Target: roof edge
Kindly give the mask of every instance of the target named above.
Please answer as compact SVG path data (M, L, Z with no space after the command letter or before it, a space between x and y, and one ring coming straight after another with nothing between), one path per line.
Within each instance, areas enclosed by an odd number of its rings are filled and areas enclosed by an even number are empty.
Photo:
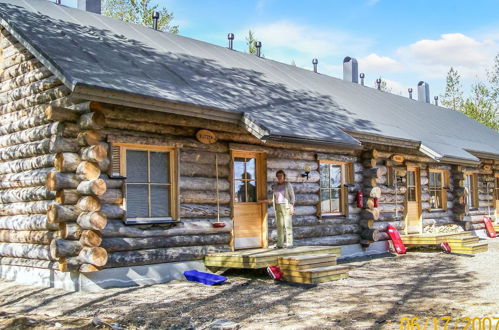
M358 140L362 143L384 144L387 145L411 149L415 149L419 150L421 143L420 141L411 140L407 139L391 137L373 133L369 133L351 130L343 129L344 132L350 135L354 138Z
M477 150L464 149L468 152L474 156L481 159L486 159L499 160L499 154L490 153L486 152L476 151Z
M45 55L35 47L30 44L23 35L19 33L4 19L0 17L0 24L17 40L34 56L60 80L62 81L65 86L74 91L75 86L74 82L70 76L68 77L62 73L63 71Z

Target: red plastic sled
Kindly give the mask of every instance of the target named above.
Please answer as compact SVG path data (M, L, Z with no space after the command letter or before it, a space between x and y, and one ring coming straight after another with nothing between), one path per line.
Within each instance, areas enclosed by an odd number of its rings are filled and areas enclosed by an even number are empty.
M393 243L395 249L398 254L405 254L406 252L406 248L402 241L402 240L399 233L396 228L390 225L387 227L387 231Z
M451 249L450 245L446 242L442 242L440 245L440 246L445 253L451 253Z
M490 217L488 217L484 216L483 219L488 237L492 238L496 238L497 237L497 233L496 233Z
M284 274L278 266L269 266L268 268L267 266L267 271L270 276L275 280L280 280L283 276Z

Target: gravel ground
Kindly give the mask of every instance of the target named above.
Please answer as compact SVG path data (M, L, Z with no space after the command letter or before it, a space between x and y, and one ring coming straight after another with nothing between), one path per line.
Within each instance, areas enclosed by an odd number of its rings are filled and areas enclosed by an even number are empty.
M347 261L353 268L348 279L320 284L314 287L293 286L285 283L275 283L260 271L230 271L225 274L230 278L228 282L219 286L208 286L186 282L174 282L158 285L108 290L98 293L68 292L55 289L24 286L0 280L0 327L23 329L71 328L86 329L95 328L92 321L99 327L130 328L193 329L216 328L213 322L222 326L217 328L272 329L399 329L401 317L418 317L423 320L421 330L426 319L448 316L452 318L448 328L453 328L458 317L499 317L498 281L499 273L499 239L489 240L489 251L473 256L446 254L436 251L412 251L402 256L385 255L381 257L352 259ZM465 323L461 323L456 329L462 329ZM434 325L430 319L428 329ZM441 320L439 328L444 328Z

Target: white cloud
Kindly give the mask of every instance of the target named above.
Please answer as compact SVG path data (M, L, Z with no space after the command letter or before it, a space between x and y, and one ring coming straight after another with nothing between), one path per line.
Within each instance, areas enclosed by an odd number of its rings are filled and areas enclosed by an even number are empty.
M359 58L358 60L362 70L366 70L370 72L399 72L404 69L402 65L396 60L392 58L385 56L381 56L375 53L372 53L367 56Z
M373 6L377 4L380 0L367 0L365 4L367 5L365 6Z

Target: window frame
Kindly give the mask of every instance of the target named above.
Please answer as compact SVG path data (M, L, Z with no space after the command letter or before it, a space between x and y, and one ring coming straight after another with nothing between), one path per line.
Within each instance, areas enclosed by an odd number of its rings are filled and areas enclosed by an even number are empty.
M465 184L466 180L466 176L470 176L471 180L471 185L472 191L468 193L471 197L472 205L469 205L468 200L465 201L469 208L470 209L477 209L478 207L478 177L477 173L473 172L463 172L463 185L466 189L467 187Z
M123 189L123 208L127 211L127 205L126 158L127 150L134 150L152 152L163 152L168 153L169 169L169 182L170 188L169 195L169 217L148 217L128 218L126 215L124 220L126 224L145 224L166 223L180 220L178 208L179 210L178 173L178 151L175 147L141 144L119 143L113 143L111 146L119 148L119 172L121 176L125 178L125 183ZM148 195L149 203L151 198L150 193ZM150 170L150 164L149 164L148 174Z
M341 168L341 174L340 197L340 212L333 213L329 213L323 212L322 207L321 194L324 189L329 190L333 188L322 188L320 185L321 178L319 178L319 201L318 205L317 210L319 217L331 217L348 216L348 184L353 182L353 164L350 162L346 162L327 160L318 160L319 169L318 167L319 176L321 176L321 171L320 166L325 164L328 165L339 165Z
M495 174L494 177L495 185L494 189L495 195L495 200L498 201L499 201L499 174Z
M430 179L431 174L434 173L439 173L441 176L440 181L441 179L440 196L442 205L441 206L443 207L437 208L431 208L430 211L446 210L448 209L447 204L447 190L449 187L449 170L429 169L428 175L428 189L430 196L430 200L432 195L431 193L432 191L430 184L431 180ZM431 205L431 200L430 202L430 207Z

